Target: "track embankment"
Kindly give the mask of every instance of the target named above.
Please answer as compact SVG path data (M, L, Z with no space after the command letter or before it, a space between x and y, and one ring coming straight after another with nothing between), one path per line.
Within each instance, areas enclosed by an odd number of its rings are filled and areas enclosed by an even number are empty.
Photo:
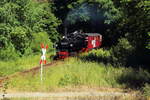
M30 73L34 75L35 74L40 70L40 66L36 66L30 69L24 70L23 71L14 73L14 74L2 77L0 77L0 89L2 86L3 82L12 78L15 77L22 75L22 76L26 74L29 74ZM49 63L48 63L42 66L45 68L52 67L53 66L61 63L61 64L64 62L60 61L53 61Z
M125 91L124 90L120 91L121 90L117 91L116 90L112 91L112 89L104 89L96 90L98 89L89 90L92 88L87 88L87 90L83 90L85 89L85 87L82 89L81 87L75 90L72 90L72 86L71 89L66 91L66 87L65 90L61 91L43 92L14 92L0 93L0 99L7 98L34 98L32 99L35 100L144 100L142 99L138 99L141 98L141 94L140 96L139 93L135 92ZM0 86L3 87L3 84L5 80L7 80L11 79L20 75L23 76L28 74L32 74L35 75L40 70L40 66L36 66L30 69L26 70L25 70L21 72L18 72L11 75L5 77L1 77L0 80ZM53 67L60 64L64 64L64 62L59 60L57 61L53 61L43 66L45 68ZM43 99L38 99L41 98ZM16 99L19 100L21 99Z

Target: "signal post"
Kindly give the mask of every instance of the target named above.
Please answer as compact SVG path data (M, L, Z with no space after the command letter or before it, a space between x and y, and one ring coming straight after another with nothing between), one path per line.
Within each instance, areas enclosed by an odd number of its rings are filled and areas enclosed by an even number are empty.
M48 49L48 45L47 44L44 48L44 44L41 44L42 54L40 61L40 66L41 68L40 73L41 83L43 83L43 64L46 64L46 50Z

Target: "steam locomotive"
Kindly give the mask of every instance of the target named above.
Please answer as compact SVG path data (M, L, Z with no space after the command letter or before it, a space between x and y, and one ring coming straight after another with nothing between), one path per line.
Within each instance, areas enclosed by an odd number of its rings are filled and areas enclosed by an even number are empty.
M75 32L68 34L62 37L62 39L58 41L55 45L56 51L57 51L56 53L56 57L55 55L54 59L63 59L68 57L69 56L73 56L81 52L85 52L93 49L98 48L102 45L102 35L97 33L83 33L76 31Z

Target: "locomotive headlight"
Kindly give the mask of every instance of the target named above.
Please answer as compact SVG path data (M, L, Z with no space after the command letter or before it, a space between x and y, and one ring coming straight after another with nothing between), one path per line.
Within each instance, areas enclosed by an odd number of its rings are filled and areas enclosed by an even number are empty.
M71 47L73 47L73 44L70 44Z
M58 45L57 44L53 44L53 48L56 48Z
M55 44L55 47L59 46L57 45L59 44Z
M67 37L63 36L62 39L63 37L63 39Z

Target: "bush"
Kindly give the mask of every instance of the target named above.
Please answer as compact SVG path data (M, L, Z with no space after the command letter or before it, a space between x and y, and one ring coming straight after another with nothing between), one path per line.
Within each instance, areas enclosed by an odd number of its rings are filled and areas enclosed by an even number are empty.
M111 63L112 64L120 64L124 66L125 65L128 63L128 58L132 53L133 49L132 45L130 45L129 41L125 38L121 38L116 46L113 46L110 50L102 49L102 48L97 50L93 50L89 52L86 54L81 55L80 57L81 59L90 61L103 62L105 64Z
M57 19L55 15L53 13L51 7L52 5L49 3L40 3L33 0L29 0L27 4L25 5L24 16L26 16L25 23L27 23L27 24L32 30L32 31L36 33L41 32L47 32L48 35L52 42L54 42L58 39L59 33L57 31L57 27L60 25L61 21ZM21 4L21 1L19 0L17 1L20 2ZM24 0L22 2L26 2Z
M80 55L80 58L83 60L92 61L96 62L94 61L99 62L108 63L110 60L110 51L109 50L101 49L95 50L95 49L87 53Z
M34 53L41 52L41 48L40 45L42 42L45 46L47 44L49 48L48 47L48 51L52 50L52 45L53 45L49 38L48 39L48 34L44 32L39 32L41 33L36 33L32 34L33 38L32 42L31 43L31 48L33 52Z
M119 39L119 41L117 45L112 47L111 50L111 55L112 61L114 64L118 64L125 65L127 64L127 60L130 55L132 54L133 48L132 46L126 38L123 38Z
M78 77L74 75L65 74L62 78L60 78L58 85L61 86L65 86L74 84L75 85L79 85L80 81L79 77Z
M146 83L144 87L143 88L143 95L148 98L150 98L150 84Z
M16 50L19 50L17 51L21 52L21 54L24 54L26 50L30 43L30 37L31 37L28 29L24 28L26 27L18 26L20 27L16 27L12 28L12 30L10 34L11 34L11 40Z
M92 50L90 53L90 55L94 55L98 57L105 58L109 57L110 56L110 52L108 50L100 49L98 50Z
M14 60L18 58L19 57L18 52L16 52L15 48L13 46L9 46L6 48L4 48L0 50L0 59L3 60L7 61L8 60L14 59Z
M2 50L1 51L1 58L2 58L9 55L12 56L13 54L11 55L8 53L6 53L11 51L11 49L9 50L7 46L4 45L7 44L10 42L15 49L16 51L20 53L20 56L24 55L28 55L32 53L32 48L35 50L35 52L40 50L38 49L36 49L41 44L35 45L37 44L32 43L32 47L31 49L31 42L33 38L32 35L34 33L45 32L50 35L47 35L44 37L40 35L38 39L38 36L33 35L35 39L33 40L38 41L41 36L43 40L46 41L50 38L53 42L57 40L58 36L57 28L60 23L60 22L55 16L52 11L51 7L52 5L46 2L40 3L33 0L3 0L0 4L0 48L4 49ZM5 50L4 48L5 46Z
M148 32L149 40L148 41L147 48L150 49L150 32Z
M137 68L136 70L132 68L127 68L129 69L124 70L122 75L121 76L118 81L121 83L128 85L126 86L128 87L136 89L143 87L145 83L150 83L150 73L146 70L140 68L139 71Z

